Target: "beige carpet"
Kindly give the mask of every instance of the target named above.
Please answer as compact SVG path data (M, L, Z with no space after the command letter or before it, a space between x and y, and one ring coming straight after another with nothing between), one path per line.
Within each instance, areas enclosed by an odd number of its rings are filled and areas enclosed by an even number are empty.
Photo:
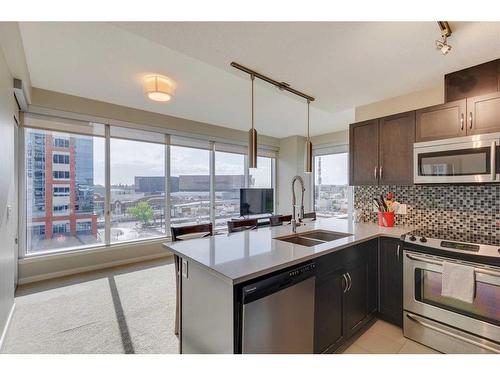
M173 334L174 324L175 292L174 265L172 257L164 259L82 274L19 287L16 293L16 306L11 324L5 342L3 353L166 353L178 353L178 338Z

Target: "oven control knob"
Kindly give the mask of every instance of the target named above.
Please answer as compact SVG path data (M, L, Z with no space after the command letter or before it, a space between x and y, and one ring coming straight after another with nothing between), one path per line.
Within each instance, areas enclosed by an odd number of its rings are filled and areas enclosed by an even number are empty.
M410 241L416 241L416 237L413 235L412 234L409 238Z
M420 239L420 242L425 243L427 242L427 239L426 238L422 236Z

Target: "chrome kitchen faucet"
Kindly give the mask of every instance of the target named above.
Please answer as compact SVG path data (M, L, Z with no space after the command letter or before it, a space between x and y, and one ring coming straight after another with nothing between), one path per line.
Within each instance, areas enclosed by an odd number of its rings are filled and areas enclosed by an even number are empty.
M301 176L297 175L292 178L292 218L291 223L293 232L296 233L296 228L301 225L304 215L304 193L305 191L304 182ZM294 187L296 181L299 181L301 188L301 202L298 221L297 223L296 219L296 197Z

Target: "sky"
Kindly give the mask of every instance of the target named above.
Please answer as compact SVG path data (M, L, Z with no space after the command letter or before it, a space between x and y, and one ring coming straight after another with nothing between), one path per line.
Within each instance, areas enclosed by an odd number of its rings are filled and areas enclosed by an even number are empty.
M321 157L321 166L322 174L321 172L322 182L323 185L348 185L348 153L342 153L340 154L335 154L320 156L315 156L315 183L318 184L318 161Z
M165 153L164 145L111 138L111 184L116 185L120 184L133 185L135 176L164 176ZM209 175L209 158L210 154L208 150L171 146L171 176L188 175ZM215 166L216 174L227 175L239 175L244 174L244 156L239 154L233 154L222 152L216 152ZM95 137L94 142L94 184L104 185L104 171L105 167L104 158L104 139ZM250 174L256 178L257 182L256 186L270 180L270 162L260 157L257 164L261 166L256 170L251 170Z

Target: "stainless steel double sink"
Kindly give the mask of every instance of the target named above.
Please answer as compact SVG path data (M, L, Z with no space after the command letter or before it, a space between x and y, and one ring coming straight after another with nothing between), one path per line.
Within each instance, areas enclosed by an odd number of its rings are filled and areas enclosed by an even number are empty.
M347 237L352 235L347 233L336 232L324 230L314 230L312 231L305 232L274 238L277 240L288 242L304 246L309 247L315 246L320 244L333 241L342 238Z

